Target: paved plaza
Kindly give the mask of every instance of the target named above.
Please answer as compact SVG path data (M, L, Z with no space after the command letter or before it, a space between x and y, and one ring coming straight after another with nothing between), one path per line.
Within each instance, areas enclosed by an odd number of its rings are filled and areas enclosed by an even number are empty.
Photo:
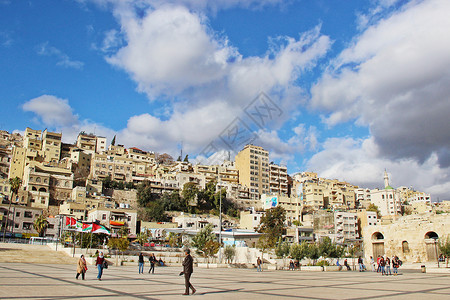
M144 299L174 299L189 298L220 299L260 299L289 298L312 299L374 299L378 298L405 299L450 299L450 276L445 274L420 273L416 271L408 271L398 276L384 276L371 272L316 272L294 271L266 271L259 273L252 269L195 269L191 282L198 289L194 296L182 296L184 289L184 278L179 276L180 267L159 267L156 274L138 274L138 266L111 267L105 271L103 281L96 280L96 270L94 266L89 267L86 280L75 280L75 265L61 264L0 263L0 299Z

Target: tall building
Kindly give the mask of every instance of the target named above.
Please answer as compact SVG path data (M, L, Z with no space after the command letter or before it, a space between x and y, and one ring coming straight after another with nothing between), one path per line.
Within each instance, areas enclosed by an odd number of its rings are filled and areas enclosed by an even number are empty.
M270 172L269 173L269 185L270 189L269 190L270 194L273 194L287 196L288 194L288 181L287 168L286 166L282 166L271 163L270 162L269 168Z
M252 145L247 145L236 155L235 160L236 168L239 172L239 183L246 186L250 189L250 198L255 199L259 199L260 194L266 194L270 193L269 158L269 152L258 146Z
M61 154L61 141L62 135L63 134L59 133L50 132L45 129L42 136L42 148L44 160L46 162L59 162Z

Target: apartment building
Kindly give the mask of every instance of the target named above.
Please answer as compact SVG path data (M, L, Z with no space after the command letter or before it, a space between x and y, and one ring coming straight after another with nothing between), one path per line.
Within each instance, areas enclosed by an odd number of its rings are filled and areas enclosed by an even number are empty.
M11 161L12 155L12 149L8 146L4 145L0 145L0 178L7 178L9 173L9 169Z
M270 181L269 152L258 146L252 145L247 145L235 156L235 164L239 174L239 183L246 186L250 189L250 197L253 199L259 199L261 194L270 194Z
M220 165L194 165L193 168L194 173L204 174L207 182L214 181L218 183L220 182L227 183L239 183L239 173L235 166L234 162L228 161L224 161L224 163Z
M111 180L131 182L133 181L132 173L133 175L133 160L125 157L116 155L102 154L95 153L92 154L90 176L96 179L103 179L110 175Z
M10 208L9 205L0 205L0 216L2 216L1 223L2 225L1 232L3 232L4 226L7 226L6 231L6 236L19 237L28 238L32 236L38 236L38 232L34 229L33 224L36 218L43 214L43 210L38 208L26 207L21 205L17 205L13 204ZM52 217L48 217L47 220L49 223L44 236L52 237L56 237L58 228L59 219Z
M86 152L92 154L96 152L97 146L97 137L93 134L88 134L84 132L80 132L77 137L76 146Z
M335 226L335 243L341 243L350 242L359 239L358 220L357 213L351 212L334 212Z
M269 166L269 193L275 195L280 195L287 196L289 195L288 184L288 180L287 167L274 164L275 163L270 163Z
M42 135L42 150L45 163L46 162L59 162L61 155L61 142L62 134L60 133L49 132L46 128Z

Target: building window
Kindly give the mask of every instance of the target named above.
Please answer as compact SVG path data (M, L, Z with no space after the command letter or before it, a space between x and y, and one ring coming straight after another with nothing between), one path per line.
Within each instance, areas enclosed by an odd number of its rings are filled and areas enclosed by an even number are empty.
M24 216L26 218L32 218L32 212L28 211L25 211Z
M403 241L402 244L402 249L403 253L409 253L410 251L409 247L409 243L407 241Z
M102 216L102 220L106 220L106 214L103 214Z

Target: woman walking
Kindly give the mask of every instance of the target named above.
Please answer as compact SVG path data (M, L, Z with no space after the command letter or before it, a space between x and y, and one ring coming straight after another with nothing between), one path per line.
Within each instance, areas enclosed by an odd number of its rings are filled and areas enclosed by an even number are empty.
M77 269L76 279L78 280L80 273L82 277L82 280L85 280L85 273L87 270L87 264L85 258L84 260L84 255L81 255L80 259L78 260Z
M103 252L100 252L99 256L98 256L96 261L96 265L98 269L98 277L97 275L98 280L101 280L102 275L103 271L103 265L105 261L103 254Z

